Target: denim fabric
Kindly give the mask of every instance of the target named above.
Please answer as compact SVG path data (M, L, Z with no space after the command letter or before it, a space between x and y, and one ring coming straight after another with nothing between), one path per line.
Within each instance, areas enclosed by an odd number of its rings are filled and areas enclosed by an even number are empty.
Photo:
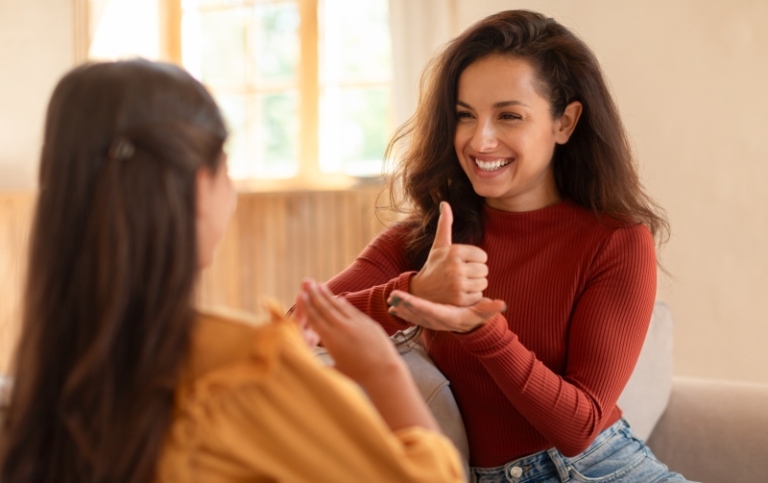
M589 448L577 456L570 458L564 456L554 448L531 455L494 468L471 468L470 481L478 483L517 483L530 482L543 483L580 482L599 483L606 482L639 483L682 482L688 481L681 474L670 472L666 466L659 462L642 440L635 437L626 421L622 419L615 424L601 432Z

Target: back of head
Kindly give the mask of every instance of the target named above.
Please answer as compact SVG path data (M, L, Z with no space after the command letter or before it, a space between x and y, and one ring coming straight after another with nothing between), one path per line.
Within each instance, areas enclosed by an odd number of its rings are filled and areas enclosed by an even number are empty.
M390 153L395 143L408 140L397 174L397 180L403 184L403 192L414 201L416 217L427 221L419 230L426 235L414 238L415 259L423 259L437 221L439 201L451 201L456 221L454 239L464 242L478 242L482 234L481 208L483 201L474 191L459 163L453 145L453 137L456 127L456 108L459 76L474 61L493 55L510 56L528 61L536 73L536 90L550 103L553 119L561 116L568 104L577 101L583 105L583 113L567 144L557 146L552 163L559 194L593 211L625 221L646 223L654 232L666 223L654 214L655 205L642 191L624 128L596 57L583 41L554 19L526 10L507 10L487 17L474 24L457 37L429 64L422 80L420 101L414 116L398 133L390 145Z
M191 302L197 268L195 209L196 171L201 168L217 169L226 132L218 107L202 85L177 66L141 60L87 64L71 70L56 86L48 108L40 168L39 193L31 239L22 339L16 360L14 391L0 451L0 479L5 483L20 481L151 481L155 462L169 418L179 363L185 355L193 314Z

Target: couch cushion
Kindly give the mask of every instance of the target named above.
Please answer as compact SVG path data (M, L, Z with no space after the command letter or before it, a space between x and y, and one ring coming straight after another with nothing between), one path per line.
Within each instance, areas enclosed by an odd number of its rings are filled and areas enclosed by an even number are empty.
M450 388L449 381L436 366L423 347L408 335L416 327L412 327L404 332L399 330L392 338L410 371L420 393L426 404L440 426L444 434L452 441L462 458L466 472L469 468L469 455L468 442L461 415ZM322 347L317 347L314 351L315 356L325 365L330 366L334 364L332 356Z
M462 417L454 398L448 380L436 366L422 345L414 341L404 342L408 335L398 332L391 337L396 342L406 364L409 368L421 394L444 433L453 443L454 443L468 471L469 465L469 447Z
M628 383L618 401L618 405L622 410L634 433L643 440L647 440L666 407L669 400L672 384L672 344L673 320L671 311L664 301L656 301L649 329L635 369Z
M768 482L768 384L716 380L678 376L674 378L672 393L667 407L648 442L655 455L672 470L681 473L690 480L709 483Z

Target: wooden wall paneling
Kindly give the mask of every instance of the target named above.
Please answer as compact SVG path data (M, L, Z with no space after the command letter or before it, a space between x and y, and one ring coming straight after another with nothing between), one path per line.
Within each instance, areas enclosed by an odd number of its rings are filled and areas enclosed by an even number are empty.
M314 204L313 227L316 239L316 244L313 251L314 265L311 275L315 279L322 282L331 276L339 264L339 259L343 257L339 252L338 234L349 228L349 225L345 226L337 215L337 200L340 196L340 192L330 192L325 196L319 197Z
M234 257L235 262L232 267L233 273L229 275L239 283L238 291L241 303L236 307L254 312L259 308L260 296L263 290L262 279L257 275L265 263L260 246L264 242L256 235L263 232L260 225L263 221L256 210L253 196L243 197L238 207L237 215L233 224L237 226L239 243L237 247L237 252Z
M292 294L295 290L294 280L302 273L306 273L307 259L306 253L302 248L305 236L312 234L307 232L308 207L305 193L296 193L289 196L281 193L282 201L279 205L283 214L283 220L278 226L281 239L281 246L285 248L277 260L276 272L280 275L279 282L273 295L285 305L290 305L292 301Z
M351 192L339 192L335 199L334 212L338 220L339 229L335 231L334 245L336 257L333 265L323 278L323 282L329 279L341 270L346 267L349 263L357 254L354 249L350 251L350 247L345 242L348 232L353 231L354 227L355 221L345 216L344 207L353 202L354 198Z
M253 311L257 310L266 297L277 297L275 294L280 275L277 270L278 260L284 256L285 247L282 241L281 225L284 217L282 211L282 204L279 196L272 194L247 194L243 199L244 210L237 220L243 234L242 242L239 253L240 262L236 268L239 272L245 274L240 277L245 283L240 289L246 302L242 308Z
M301 192L287 197L286 203L288 215L285 236L289 241L288 245L289 249L283 262L283 267L286 275L280 288L280 296L286 305L293 304L294 296L298 292L301 279L306 276L315 277L317 272L315 255L318 243L317 224L314 208L325 198L318 193L314 192Z
M0 194L0 295L0 363L0 374L6 374L10 368L12 356L20 333L22 309L22 301L25 279L28 251L27 247L34 209L35 199L34 193L14 193L12 194Z
M342 269L352 262L357 253L354 253L359 244L357 242L358 233L357 225L360 223L358 217L353 215L356 211L356 206L360 201L360 194L356 191L341 193L339 204L337 211L339 217L344 228L339 232L338 243L340 258L338 265ZM324 281L331 279L335 272L325 277Z

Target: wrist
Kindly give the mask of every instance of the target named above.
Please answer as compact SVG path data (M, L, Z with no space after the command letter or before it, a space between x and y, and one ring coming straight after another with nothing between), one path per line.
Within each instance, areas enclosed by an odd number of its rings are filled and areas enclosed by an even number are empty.
M409 276L408 281L407 292L415 296L419 296L420 290L419 291L421 279L420 278L421 272L414 272Z
M388 388L391 386L401 384L403 379L407 379L410 375L409 371L399 355L387 361L379 362L368 372L357 381L368 393L375 392L383 388Z

